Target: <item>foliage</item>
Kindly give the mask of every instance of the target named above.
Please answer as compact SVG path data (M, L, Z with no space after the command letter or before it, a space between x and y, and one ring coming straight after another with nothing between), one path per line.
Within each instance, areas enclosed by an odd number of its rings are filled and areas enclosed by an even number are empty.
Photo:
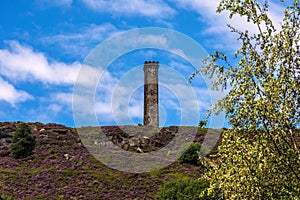
M195 165L199 164L199 152L201 147L201 143L197 142L193 142L195 143L191 143L191 144L185 152L180 156L179 161L182 163L187 163Z
M224 196L229 199L297 199L300 195L300 174L299 170L300 162L299 140L300 136L296 129L299 124L300 105L300 49L299 45L300 37L299 0L293 0L293 5L286 7L280 29L276 28L268 13L268 0L262 5L257 0L221 0L217 12L228 11L230 18L236 15L244 16L251 23L257 27L257 31L241 31L229 25L231 32L236 33L241 43L241 48L236 52L235 57L237 65L232 65L223 52L216 52L208 57L205 61L206 66L195 73L191 78L197 73L209 74L211 78L217 77L213 85L213 89L225 89L229 91L227 95L216 103L208 113L225 111L227 117L233 129L225 131L222 135L222 141L214 162L206 159L205 163L209 167L210 191L220 187L224 193Z
M206 124L206 122L202 120L200 121L199 122L199 126L198 124L199 128L204 128Z
M4 196L4 195L0 193L0 200L11 200L14 199L9 196Z
M199 194L203 192L209 185L210 184L206 181L202 179L196 179L196 180L189 178L182 178L184 179L180 179L172 180L167 182L159 188L157 195L155 199L160 200L175 200L179 199L182 200L199 200L212 199L205 195L201 198Z
M290 165L295 168L300 165L294 152L287 149L281 149L282 151L286 151L285 156L281 156L276 152L274 144L270 143L266 133L252 133L245 136L246 131L236 130L228 131L223 134L222 143L218 148L218 152L213 162L206 158L203 162L205 166L209 166L210 170L205 174L211 179L210 191L218 190L221 189L225 197L229 199L253 199L257 198L262 199L297 199L299 192L299 182L297 178L286 162L291 161Z
M48 152L50 154L55 154L56 152L56 150L54 149L49 149Z
M16 130L13 135L12 140L11 147L10 145L11 151L15 158L23 158L28 156L32 154L36 144L35 136L31 133L30 126L25 123L19 123Z

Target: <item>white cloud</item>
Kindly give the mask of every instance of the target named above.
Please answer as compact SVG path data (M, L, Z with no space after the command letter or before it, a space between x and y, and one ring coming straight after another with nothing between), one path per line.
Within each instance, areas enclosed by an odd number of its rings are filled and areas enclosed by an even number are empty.
M284 14L285 7L276 3L275 3L271 1L269 3L269 13L270 17L272 20L276 29L278 30L281 29L281 22L283 18Z
M50 98L43 98L43 99L47 105L46 108L53 114L51 115L56 115L63 112L70 112L72 108L73 96L74 95L70 92L57 92L59 93L54 93L50 94Z
M71 93L56 93L52 95L54 97L52 97L55 102L59 102L60 104L64 104L70 107L71 109L72 103L73 94Z
M138 98L134 97L136 98L131 98L129 104L128 113L129 111L129 116L132 118L137 118L142 119L144 110L143 103L143 99Z
M58 104L52 103L54 104L51 104L46 108L50 110L52 114L54 113L58 113L62 111L63 107L63 106Z
M0 49L0 74L4 76L13 81L39 81L46 84L74 84L81 66L79 62L75 62L71 64L66 64L61 62L53 61L50 62L44 54L40 52L36 52L32 50L32 48L22 45L16 41L9 41L9 49Z
M146 35L136 35L136 37L130 38L132 40L130 44L134 46L136 46L146 44L150 44L156 46L168 47L168 40L165 36L161 35L155 35L150 34Z
M181 57L186 60L192 59L187 55L180 49L172 49L172 52L177 55Z
M110 123L114 121L114 119L113 114L112 116L113 111L112 107L111 102L103 101L99 101L101 102L96 102L94 108L97 115L98 121L99 119L100 124L103 123Z
M80 41L84 40L101 41L108 35L114 34L120 31L116 28L116 27L109 23L107 23L100 25L92 24L87 27L82 29L83 30L78 30L78 32L67 34L60 34L50 37L48 38L55 41L52 42L62 42L67 40L68 41ZM47 37L46 41L48 39Z
M52 44L50 45L55 45L62 49L63 49L63 53L66 53L70 55L79 57L80 58L84 58L88 54L91 49L97 45L105 39L122 31L113 25L109 23L99 25L93 24L71 33L62 33L52 36L46 37L41 39L41 42L47 45Z
M16 103L22 102L28 100L33 99L33 97L24 91L22 91L15 89L13 85L9 84L8 82L4 80L0 77L0 92L1 90L0 97L0 101L2 100L7 102L13 106L15 106Z
M112 0L108 1L104 0L82 0L88 7L99 12L106 12L111 13L117 15L138 15L143 16L160 19L162 18L166 18L175 14L175 10L161 0Z
M97 88L99 99L97 98L95 101L95 111L105 115L107 114L107 109L111 107L109 100L112 92L115 85L116 79L112 77L110 73L106 71L102 75L100 84ZM87 100L85 99L87 95L94 95L92 90L85 91L81 94L74 94L71 92L60 92L51 94L50 100L53 104L57 104L71 110L73 102L73 98L78 98L80 102L81 106L86 104ZM79 87L87 88L91 89L94 85L93 84L98 82L99 77L96 75L100 72L96 69L85 65L83 74L84 73L85 75L83 79L79 79L76 83L80 85Z
M73 106L73 113L76 119L76 123L83 124L95 124L91 118L91 117L96 115L100 123L111 123L114 121L113 116L113 110L111 104L111 99L112 95L116 82L116 78L112 76L110 72L84 65L77 81L78 85L75 86L74 93L69 95L65 94L57 94L55 98L61 101L72 100ZM69 96L71 95L71 99ZM81 122L84 121L84 123Z
M82 68L80 69L80 73L76 80L76 84L78 84L82 86L86 86L90 87L96 85L101 75L101 79L107 78L107 76L110 76L110 73L103 73L103 70L100 68L96 68L86 65L82 65Z
M203 32L207 35L216 35L222 39L217 42L215 37L213 38L214 42L214 48L220 48L233 50L231 49L237 49L235 48L237 44L235 36L234 38L226 25L229 24L236 28L240 30L248 30L253 33L257 33L258 31L257 27L251 23L248 23L245 17L241 17L235 14L232 19L229 19L227 11L223 11L220 15L216 13L217 7L220 1L218 0L200 0L202 1L196 0L170 0L175 3L178 8L182 8L187 10L191 10L199 14L199 20L207 24L208 28ZM276 28L279 29L280 27L280 22L281 18L284 8L276 3L270 2L269 13L270 17L273 21Z

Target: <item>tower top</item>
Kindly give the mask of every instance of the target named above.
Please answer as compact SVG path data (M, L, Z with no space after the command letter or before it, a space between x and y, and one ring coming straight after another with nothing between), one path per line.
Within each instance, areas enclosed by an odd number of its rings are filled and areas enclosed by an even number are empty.
M145 64L146 64L150 63L148 64L153 63L151 64L156 63L158 64L160 62L156 61L145 61L144 65Z

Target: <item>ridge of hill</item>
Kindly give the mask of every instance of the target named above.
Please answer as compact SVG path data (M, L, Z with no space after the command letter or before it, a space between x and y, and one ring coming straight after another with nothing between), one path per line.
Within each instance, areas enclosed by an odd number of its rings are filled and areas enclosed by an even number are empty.
M92 156L82 143L76 129L57 124L27 123L30 125L32 133L36 136L37 143L33 155L22 159L16 159L11 155L9 147L13 132L16 130L17 122L0 122L0 194L16 199L153 199L157 191L158 187L166 181L183 177L201 177L202 171L201 166L195 166L176 162L160 170L147 173L136 174L123 172L109 168ZM164 128L159 133L149 138L149 143L137 143L146 152L160 148L167 144L173 137L176 132L176 126ZM132 136L126 135L115 126L107 126L103 127L99 127L115 144L128 151L136 151L136 146L129 143L131 138L138 138ZM202 142L206 131L205 129L199 129L194 141ZM142 129L137 126L136 129Z

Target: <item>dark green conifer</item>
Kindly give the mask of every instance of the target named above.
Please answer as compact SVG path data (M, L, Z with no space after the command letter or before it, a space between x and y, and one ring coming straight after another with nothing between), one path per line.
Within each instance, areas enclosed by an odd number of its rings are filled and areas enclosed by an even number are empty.
M35 147L36 143L36 138L31 132L31 130L28 124L24 123L19 123L16 130L14 133L12 138L12 142L10 146L11 150L11 152L15 158L23 158L33 154L33 151Z

